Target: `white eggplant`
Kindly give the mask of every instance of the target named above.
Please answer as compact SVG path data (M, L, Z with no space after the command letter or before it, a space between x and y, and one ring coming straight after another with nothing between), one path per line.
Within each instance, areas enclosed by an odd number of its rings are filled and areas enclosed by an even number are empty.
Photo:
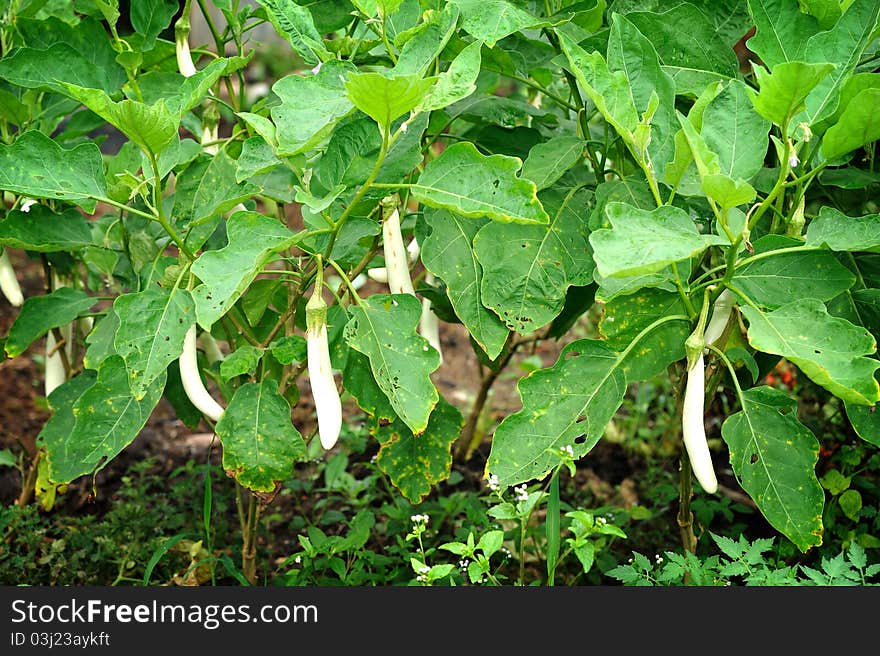
M410 275L408 254L402 238L398 211L396 206L383 221L383 247L389 288L392 294L415 294Z
M423 297L422 302L421 314L419 326L419 334L427 340L437 351L440 355L440 360L442 364L442 351L439 333L439 322L437 317L431 308L431 301ZM434 280L434 276L428 271L425 276L425 282L431 284Z
M176 56L178 68L181 75L185 77L190 77L196 74L197 71L194 65L188 43L187 35L184 33L176 35Z
M200 376L197 360L196 337L196 326L192 325L185 334L183 349L179 359L179 368L181 379L186 395L196 408L212 420L218 421L223 414L224 410L211 395L205 387Z
M728 323L731 315L735 300L734 296L728 289L724 289L714 302L712 315L706 327L703 337L705 344L714 344L717 340L721 338Z
M694 475L707 493L714 493L718 490L718 486L705 433L704 419L705 377L704 357L701 352L687 373L687 379L682 414L682 428L683 440Z
M340 398L334 378L329 352L326 319L327 306L322 297L322 277L319 272L313 294L306 307L307 338L307 365L309 381L316 410L319 437L322 447L326 450L331 449L337 441L341 430L342 420L342 411Z
M4 248L0 256L0 289L11 305L19 307L23 304L24 300L23 294L15 273L14 268Z

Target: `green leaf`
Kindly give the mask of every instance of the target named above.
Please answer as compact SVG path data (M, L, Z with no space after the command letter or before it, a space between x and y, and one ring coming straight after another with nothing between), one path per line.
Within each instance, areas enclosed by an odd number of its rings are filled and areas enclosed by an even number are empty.
M719 204L722 209L730 209L742 205L751 203L756 198L756 192L754 188L742 179L734 180L725 174L711 174L702 178L701 188L707 196Z
M391 72L392 77L411 75L423 78L440 55L454 32L459 14L457 8L451 4L445 6L442 11L436 11L426 15L426 21L420 25L418 34L406 42L399 55L397 62Z
M655 289L641 289L634 293L616 297L603 305L603 314L598 329L609 349L619 352L624 351L643 330L663 316L678 315L688 316L679 293ZM665 371L668 365L685 357L684 343L691 331L690 324L683 321L666 323L656 328L643 338L628 354L621 365L627 381L634 382L648 379Z
M839 20L827 31L821 32L811 37L808 41L805 53L808 62L831 62L837 66L829 75L820 82L806 98L804 115L797 119L813 126L834 113L838 104L841 88L858 64L861 56L875 32L880 16L880 4L873 0L855 0Z
M297 74L289 75L280 79L271 88L282 103L271 108L271 115L276 127L277 148L279 156L291 156L311 149L329 134L338 119L349 113L353 107L345 92L345 86L340 76L349 73L351 69L341 64L328 63L322 66L318 74L302 76Z
M274 254L293 245L299 239L276 219L251 212L236 212L227 220L228 245L219 250L203 252L193 264L191 270L203 282L192 291L196 306L196 315L199 325L208 330L235 302Z
M516 173L522 165L522 161L515 157L500 155L482 156L471 142L461 142L449 147L437 158L428 163L416 184L412 185L413 196L422 203L430 207L447 209L471 218L486 216L494 220L503 222L547 224L549 219L537 197L537 191L533 182L517 177Z
M131 393L128 374L121 356L110 356L100 366L95 383L82 393L73 404L72 413L75 420L72 431L65 435L60 435L52 431L43 435L48 453L50 478L54 483L67 483L80 476L93 473L101 469L138 436L161 397L165 382L165 373L157 378L142 399L138 400Z
M790 302L767 314L748 305L741 306L741 311L749 323L748 336L749 343L758 350L783 356L792 361L812 380L843 400L855 404L872 405L880 399L880 387L874 378L874 371L880 367L880 361L865 356L876 352L876 341L865 328L856 326L847 320L830 316L820 300L807 298Z
M803 61L810 37L818 31L818 25L816 19L799 11L797 0L748 0L749 13L753 18L756 32L746 43L747 47L759 57L771 70L781 63L796 61Z
M11 144L7 146L0 144L0 188L35 198L47 198L55 200L72 200L90 214L97 205L93 198L103 197L106 193L101 152L94 143L85 143L66 150L47 136L37 131L28 131L21 135Z
M521 177L533 181L538 191L549 187L560 178L580 160L587 145L582 139L574 136L563 135L555 137L535 146L529 151L529 155L523 163Z
M114 338L115 351L125 362L132 391L137 400L143 398L152 387L154 381L165 374L167 368L182 352L185 334L195 321L195 305L188 290L176 288L171 289L152 286L143 291L117 296L112 308L120 322Z
M91 231L88 222L80 211L69 209L59 213L54 212L45 205L35 204L26 212L15 210L8 212L5 219L0 222L0 245L38 252L76 251L92 244Z
M399 421L395 412L388 398L378 384L372 372L369 358L361 353L350 349L347 355L343 372L343 386L354 398L358 406L376 420L388 422ZM401 424L407 433L412 433L405 425Z
M11 450L7 449L0 449L0 467L14 467L17 463L17 459L15 455Z
M813 252L795 252L783 253L752 262L737 269L731 282L761 306L769 308L777 308L791 301L792 298L811 298L823 301L829 300L851 287L857 278L828 251L815 251Z
M863 506L863 500L860 492L854 489L850 489L841 494L837 501L846 516L853 521L857 521L861 510ZM852 542L853 546L858 543Z
M260 191L259 187L247 181L236 182L236 163L223 150L215 155L203 158L191 164L176 177L174 203L175 224L189 247L196 251L212 233L220 216Z
M858 436L867 442L876 446L880 447L880 412L877 412L875 406L868 406L849 403L845 403L845 413L853 429Z
M95 321L94 327L85 340L88 346L84 355L84 364L87 369L97 370L102 362L108 357L115 354L114 340L119 324L119 320L115 313L109 312Z
M626 18L648 39L656 50L664 71L674 79L677 94L690 93L697 95L712 81L735 78L738 72L738 61L730 45L726 44L714 25L703 12L690 3L681 3L659 14L648 11L626 12ZM688 29L681 29L684 24Z
M63 83L64 93L77 100L125 134L129 139L144 151L158 154L175 139L178 133L179 118L169 108L164 98L152 105L128 99L117 102L101 90Z
M263 6L267 16L277 32L287 39L294 51L299 55L309 64L314 64L320 61L325 61L333 57L325 47L322 38L315 25L312 15L307 8L302 6L293 0L258 0L259 4Z
M768 135L771 123L758 114L753 107L745 85L738 81L732 82L708 103L702 115L702 124L700 132L708 148L717 155L721 172L733 179L751 180L763 166L769 142Z
M559 555L561 536L560 501L559 482L559 471L555 470L550 484L545 523L546 551L546 564L549 580L552 582Z
M512 331L528 333L552 321L562 310L567 289L572 285L585 285L591 282L594 268L587 236L586 221L580 214L588 204L589 192L583 190L568 197L552 190L544 193L544 204L555 211L548 225L509 225L491 222L480 229L473 242L474 253L483 270L480 293L482 303L497 314ZM552 192L556 197L548 196Z
M48 295L27 297L10 329L4 346L8 356L14 357L22 354L32 342L46 334L50 329L66 325L93 306L98 301L84 292L67 287L60 287Z
M822 153L827 160L832 160L847 154L856 149L880 139L880 117L874 109L880 105L880 89L873 88L861 91L850 101L837 123L827 130L822 140Z
M289 404L277 391L278 382L268 378L259 383L246 383L237 389L227 408L216 425L215 431L223 446L222 467L242 485L255 492L273 493L280 483L290 477L294 464L305 456L306 449L302 436L292 424Z
M623 277L658 272L672 263L687 259L697 255L711 245L723 242L719 236L701 234L693 221L684 210L670 206L662 206L650 211L641 210L625 203L613 202L606 205L606 214L613 228L596 230L589 237L598 271L601 276Z
M586 94L606 120L628 144L632 144L633 134L639 124L639 118L629 81L625 72L618 70L612 72L600 52L588 53L563 32L558 33L561 48L569 63L569 67Z
M59 82L70 82L85 87L100 89L108 93L118 92L118 86L112 86L113 79L69 43L59 42L44 50L26 47L17 49L10 55L0 60L0 77L19 87L48 91L65 92Z
M799 112L803 110L806 97L834 68L833 64L825 63L806 63L799 61L792 61L776 65L769 74L763 67L755 67L755 75L760 89L757 94L749 88L748 92L759 115L788 130L787 122Z
M283 365L289 365L295 362L305 362L307 357L307 344L305 339L298 335L289 335L274 341L269 345L268 350L276 361Z
M130 14L131 23L138 34L144 37L143 46L144 52L152 49L158 35L169 26L171 20L179 8L178 2L170 0L139 0L132 4Z
M348 98L356 107L375 120L383 130L389 130L392 122L411 111L427 96L437 78L424 78L418 74L387 76L377 72L363 72L349 75L345 83L345 88Z
M421 242L421 259L427 269L445 282L447 295L458 317L467 328L469 333L490 359L495 359L503 348L508 336L508 330L498 316L483 306L481 295L481 283L483 276L483 269L477 258L473 245L474 238L480 228L487 224L488 220L472 220L444 210L425 212L425 221L431 231L429 236Z
M220 367L220 375L223 380L227 382L234 377L241 375L253 375L256 371L263 354L263 350L249 344L245 344L240 346L221 362Z
M812 432L797 420L797 402L774 388L763 386L744 391L742 396L743 408L725 420L722 426L722 436L729 448L731 465L738 480L770 524L791 540L802 551L822 544L824 493L816 478L815 467L818 460L819 444Z
M621 355L610 350L603 343L592 340L578 340L567 345L552 368L538 370L519 380L518 389L522 402L522 410L506 417L495 430L486 471L498 476L500 486L511 486L534 479L541 479L559 463L558 450L570 445L576 458L580 458L593 448L603 434L606 426L621 404L626 390L626 380L621 367Z
M501 39L521 30L546 26L547 22L529 13L506 0L450 0L450 4L456 5L460 10L462 19L461 28L476 39L483 42L491 48Z
M463 49L451 62L448 69L439 75L435 84L426 96L415 109L420 112L427 112L447 107L468 97L476 90L476 82L480 71L482 42L476 41Z
M851 217L830 206L822 206L817 217L810 222L806 232L806 245L817 247L826 246L833 251L865 251L880 253L880 214L872 214L859 217Z
M645 112L651 105L653 96L658 104L650 121L650 135L647 145L647 156L641 144L635 143L644 162L649 160L655 171L662 171L667 163L673 158L674 149L673 138L679 128L675 112L675 84L672 78L662 70L657 53L649 40L628 20L620 14L614 14L608 44L607 63L610 70L625 73L632 95L633 105L639 113Z
M424 432L417 436L399 419L385 426L376 426L374 434L381 444L376 463L406 499L414 504L420 503L430 492L432 487L448 477L452 466L451 447L459 436L463 423L462 415L457 409L441 397L431 414L427 427Z
M44 425L37 437L37 444L46 447L49 455L50 467L53 456L57 454L60 459L64 456L62 450L65 446L65 442L73 430L75 422L73 411L74 404L95 382L98 372L91 370L86 370L63 383L50 393L48 400L52 415Z
M437 403L439 395L429 375L439 367L440 356L416 330L421 314L421 304L416 297L406 294L391 295L373 295L360 304L351 307L351 318L345 328L345 339L349 346L367 356L376 382L388 398L395 412L415 435L425 432L431 412Z

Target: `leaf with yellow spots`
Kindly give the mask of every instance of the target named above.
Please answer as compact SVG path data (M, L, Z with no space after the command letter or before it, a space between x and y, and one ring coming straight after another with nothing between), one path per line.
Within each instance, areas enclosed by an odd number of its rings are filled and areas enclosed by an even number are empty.
M865 356L876 352L876 341L867 329L853 324L845 319L831 316L822 302L816 299L806 298L790 302L771 312L764 312L745 304L740 308L749 325L748 332L749 343L758 350L783 356L795 364L813 381L848 403L872 405L880 400L880 387L873 374L880 366L880 361Z
M187 331L195 322L195 306L191 295L186 289L150 287L143 291L119 296L112 307L120 322L114 340L116 352L124 359L130 375L131 387L137 398L142 398L157 377L165 373L167 367L182 353L184 337Z
M880 413L875 406L868 406L845 403L845 409L846 415L853 429L857 435L867 442L876 446L880 447Z
M816 477L815 468L819 453L819 444L814 434L797 420L797 402L779 390L766 386L746 390L742 395L743 409L727 418L722 426L722 436L729 448L732 468L742 487L754 501L769 523L791 540L802 551L821 545L823 532L822 516L824 505L824 492Z
M559 449L571 446L575 458L580 458L592 449L603 435L606 426L622 403L627 383L622 367L623 357L598 341L583 339L566 345L553 367L536 371L520 380L518 388L522 401L522 410L505 418L495 431L486 471L497 476L501 485L511 486L534 479L543 478L560 460Z
M385 426L379 425L372 432L382 445L377 458L377 464L389 477L393 485L412 503L419 503L430 493L432 486L446 479L449 475L452 463L451 447L460 434L463 422L461 413L441 397L430 416L427 428L421 435L416 436L399 419Z
M67 287L61 287L49 294L27 298L9 331L4 347L8 356L14 357L22 354L30 344L53 328L67 325L93 306L98 301L84 292Z
M416 434L420 434L427 428L429 416L440 397L429 375L440 366L440 354L415 331L421 316L421 303L416 297L408 294L383 295L377 294L350 308L352 316L345 328L345 338L350 347L367 356L374 379L401 420Z
M611 349L622 351L646 328L655 321L667 315L688 315L680 296L674 292L645 288L633 294L616 297L605 305L599 329ZM685 357L684 343L691 331L691 325L683 321L664 323L642 339L627 355L622 364L623 370L629 382L645 380L664 371L669 364Z
M80 476L90 474L101 469L135 439L145 424L162 395L166 377L165 372L156 378L140 401L131 392L128 373L122 358L116 354L103 359L93 385L84 390L72 404L72 428L67 432L71 425L65 402L60 406L57 424L41 433L49 455L51 481L58 483L67 483ZM84 381L76 384L85 386L88 379L80 375L71 381ZM80 388L58 387L59 392L63 389L71 395Z
M268 378L259 383L246 383L237 389L228 407L216 425L215 431L223 446L222 467L241 484L251 490L259 492L274 492L277 484L289 477L296 462L305 456L306 450L302 436L292 424L289 403L277 392L278 382Z

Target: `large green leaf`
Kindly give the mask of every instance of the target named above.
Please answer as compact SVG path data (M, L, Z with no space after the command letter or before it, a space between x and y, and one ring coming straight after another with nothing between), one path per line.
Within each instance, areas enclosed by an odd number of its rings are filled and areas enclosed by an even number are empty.
M726 419L722 426L722 435L730 450L730 461L737 479L770 523L803 551L822 543L824 492L816 477L815 468L819 453L819 444L812 432L797 420L797 402L778 390L765 386L746 390L742 396L743 408Z
M297 241L297 237L276 219L252 212L236 212L227 220L228 245L221 249L202 253L192 265L192 272L203 281L192 292L196 307L196 315L199 325L208 330L235 302L269 260L273 254L291 246Z
M418 111L426 112L447 107L468 97L476 90L476 82L480 72L482 43L476 41L463 49L450 63L448 69L440 74L434 86L416 109Z
M462 415L457 409L441 397L431 414L427 427L423 433L417 436L402 422L398 420L386 425L378 425L372 433L381 444L376 463L406 499L414 504L420 503L430 492L432 487L447 478L451 470L452 460L451 447L458 437L463 423Z
M769 143L768 135L771 123L759 115L754 109L744 84L735 80L709 102L702 116L702 126L700 132L710 150L718 155L720 172L735 180L740 179L749 180L756 175L763 165Z
M258 0L265 10L267 16L277 32L286 38L295 52L303 58L307 63L312 64L330 59L332 56L324 45L323 40L315 25L312 15L307 8L292 0Z
M550 186L560 178L580 160L583 155L586 143L578 137L570 135L563 135L552 138L533 147L522 166L521 177L532 180L539 191Z
M741 311L749 323L748 338L751 345L758 350L783 356L792 361L812 380L843 400L855 404L872 405L880 399L880 387L874 378L874 371L880 367L880 361L866 357L876 351L876 341L865 328L857 326L846 320L829 315L823 303L816 299L807 298L789 302L772 312L766 313L747 305L741 306Z
M748 0L749 11L753 18L756 31L746 44L751 51L758 55L765 65L772 69L782 62L803 61L808 46L809 38L818 31L817 21L812 17L800 12L797 0Z
M618 296L604 304L599 330L611 350L623 352L643 330L662 317L670 315L687 315L687 311L679 294L675 292L645 288L631 294ZM685 357L684 343L691 331L691 325L683 321L666 323L651 331L628 353L621 366L628 382L633 382L648 379L663 372L669 364Z
M872 214L859 217L851 217L830 206L822 206L817 217L810 222L806 232L806 244L817 247L826 246L833 251L866 251L880 253L880 214Z
M492 221L479 230L473 242L474 252L483 270L481 285L481 299L483 304L495 312L512 331L528 333L552 321L563 308L567 288L572 285L585 285L591 282L594 267L588 240L585 212L591 192L583 190L570 196L555 190L549 190L543 194L544 205L554 213L548 225L506 225Z
M462 19L461 28L476 39L484 42L491 48L500 40L507 36L524 29L545 26L546 22L518 7L512 2L505 0L450 0L450 4L456 5L460 10Z
M146 395L140 400L135 399L129 385L129 377L122 358L114 355L105 359L100 366L95 382L76 399L72 409L74 424L71 431L63 435L53 430L42 435L48 452L50 479L56 483L67 483L82 475L90 474L101 469L138 436L161 397L165 382L165 374L156 379Z
M131 387L136 399L142 399L157 378L164 374L167 368L182 352L185 333L195 323L195 307L191 294L185 289L151 286L143 291L117 296L112 308L120 321L114 340L115 352L122 357L129 373Z
M276 127L276 135L279 155L290 156L309 150L329 134L338 119L347 114L354 108L346 93L342 76L351 70L340 64L327 63L316 75L289 75L280 79L271 88L282 102L271 109L271 115Z
M496 221L520 223L548 223L549 219L537 197L535 183L515 176L523 162L517 158L501 155L482 156L471 142L462 142L449 147L436 159L428 163L416 184L412 186L413 196L427 206L449 210L468 217L486 216Z
M675 113L675 82L661 67L657 53L650 41L628 20L620 14L614 14L608 44L607 63L610 70L624 73L629 83L634 106L639 113L646 112L653 101L658 103L650 121L650 136L647 146L647 157L642 155L643 159L649 159L654 171L662 171L669 160L673 159L674 147L673 138L679 128Z
M249 181L236 182L236 163L223 150L216 154L192 163L176 177L174 204L175 223L191 250L197 250L216 228L216 222L221 215L261 190Z
M404 294L392 295L373 295L358 305L351 307L351 318L345 328L345 338L348 345L368 357L375 380L388 398L397 415L417 435L423 433L428 424L429 417L439 398L437 390L429 375L439 367L440 355L416 331L421 315L421 303L415 296Z
M627 384L621 365L621 356L607 348L603 343L592 340L578 340L567 345L552 368L538 370L519 380L518 388L522 401L522 410L506 417L495 430L486 471L498 477L499 484L506 487L543 477L560 462L559 449L570 446L576 459L581 457L593 448L603 434L606 426L622 403Z
M32 48L20 48L0 61L0 77L17 86L39 90L64 92L59 82L69 82L85 87L100 89L108 93L113 93L118 91L104 71L96 67L93 62L68 43L59 42L44 50Z
M65 325L71 322L94 305L98 301L84 292L67 287L61 287L49 294L27 297L9 331L5 344L6 355L14 357L22 354L32 342L44 335L51 329Z
M790 302L792 298L814 298L822 301L829 300L851 287L856 280L855 276L828 251L782 253L752 262L737 269L732 281L737 288L744 292L760 305L772 309Z
M59 200L71 200L90 213L94 211L97 203L92 199L106 196L106 190L101 152L94 143L85 143L66 150L47 136L37 131L28 131L21 135L11 144L7 146L0 144L0 188L32 197Z
M373 375L369 358L361 353L352 349L348 349L343 372L343 386L354 398L359 407L375 419L381 422L391 422L397 420L397 416L388 398L379 386Z
M724 243L718 235L701 234L694 222L686 212L677 207L663 206L650 211L645 211L624 203L613 202L606 205L605 212L613 228L596 230L589 236L598 272L603 276L624 277L659 272L670 264L698 255L710 245Z
M302 436L292 424L289 403L277 392L278 382L268 378L259 383L247 383L238 388L225 411L215 427L215 431L223 446L223 456L222 463L224 470L243 486L253 491L270 493L275 491L277 486L291 475L295 462L305 456L306 450Z
M854 0L851 5L831 29L812 36L808 41L805 52L806 60L812 62L827 62L835 64L836 68L815 87L805 100L806 109L799 119L813 126L834 113L837 107L842 85L849 77L857 65L863 52L875 33L880 15L880 4L875 0Z
M468 219L445 210L425 212L425 220L431 231L429 236L421 242L421 259L427 269L444 281L447 295L457 315L479 346L493 359L499 355L508 337L508 330L498 316L483 306L481 295L481 285L483 270L474 251L473 243L475 235L489 221Z
M458 9L454 5L450 4L444 7L442 11L426 14L426 21L419 27L419 32L406 42L399 55L397 62L392 70L392 76L411 75L424 77L435 61L440 55L454 32L459 15Z
M828 63L806 63L799 61L779 63L769 73L762 67L755 67L755 75L760 89L757 94L749 90L755 109L761 116L786 129L788 128L787 122L805 107L805 99L822 80L833 70L834 66Z
M87 369L79 374L65 381L49 394L48 401L52 414L40 431L36 440L38 446L47 446L51 453L62 447L64 442L73 430L75 422L73 411L74 404L79 397L94 384L97 376L97 371Z
M390 77L377 72L362 72L349 75L344 86L349 100L359 109L375 120L384 129L390 129L392 122L411 111L427 96L437 78L423 78L420 74L398 75Z
M822 141L822 153L827 160L833 160L846 154L860 147L880 139L880 116L876 110L880 103L880 89L872 88L861 91L850 101L837 123L828 129Z
M736 78L738 70L738 62L732 48L724 42L716 27L699 8L689 3L681 3L663 12L639 11L626 14L626 18L648 39L656 50L663 68L675 81L676 91L679 95L686 93L698 94L712 81ZM681 29L684 24L688 29Z
M0 222L0 245L38 252L75 251L92 244L91 233L89 223L81 213L74 209L67 209L60 213L54 212L45 205L35 204L26 212L16 210L9 212L4 220Z
M164 29L168 27L173 17L179 8L177 0L139 0L132 4L130 14L131 23L138 34L144 37L143 46L144 51L152 49L157 37Z

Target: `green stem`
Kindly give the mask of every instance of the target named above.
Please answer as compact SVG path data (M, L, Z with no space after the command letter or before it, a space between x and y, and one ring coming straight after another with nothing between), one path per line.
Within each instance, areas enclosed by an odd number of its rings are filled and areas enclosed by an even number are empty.
M154 176L153 187L153 200L157 213L157 218L162 227L175 243L181 252L190 260L196 259L194 255L189 249L165 216L162 204L162 189L160 175L157 158L151 151L148 156Z
M676 263L674 261L671 265L672 270L675 280L676 287L680 296L681 297L687 311L692 318L696 316L696 312L691 301L684 288Z
M341 267L333 260L331 259L326 261L330 266L334 268L341 277L345 285L348 289L354 301L357 305L361 305L362 302L357 292L353 286L351 281Z

